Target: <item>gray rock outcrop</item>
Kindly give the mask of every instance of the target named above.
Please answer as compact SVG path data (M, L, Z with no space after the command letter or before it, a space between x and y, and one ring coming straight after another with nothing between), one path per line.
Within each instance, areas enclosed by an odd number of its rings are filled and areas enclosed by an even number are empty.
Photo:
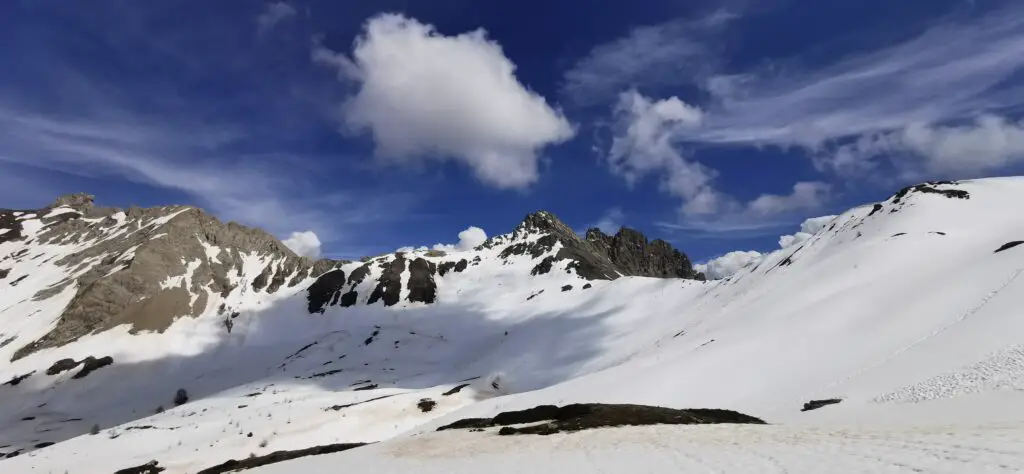
M545 274L554 270L559 262L568 262L564 268L587 280L611 280L624 276L641 276L663 278L704 279L702 274L694 270L688 257L663 240L650 241L638 231L623 228L613 237L591 228L584 239L550 212L540 211L529 215L510 233L489 239L474 250L478 252L489 250L497 251L497 258L507 263L513 258L526 257L536 261L526 278ZM351 306L359 302L359 285L371 274L378 275L372 288L364 288L370 295L362 300L365 304L397 305L404 297L407 302L434 303L437 297L437 279L469 270L481 261L479 253L470 261L464 258L456 260L443 252L427 251L422 257L400 253L363 259L363 264L351 272L346 281L344 271L337 270L321 276L307 291L309 313L322 313L330 306ZM567 285L562 291L569 291L573 286ZM441 259L433 261L424 257Z
M163 331L178 317L196 317L208 307L209 291L224 297L241 285L250 285L249 291L275 292L283 286L294 286L307 277L316 277L343 263L330 260L314 260L297 256L269 233L232 222L224 223L198 208L179 206L120 209L94 207L92 196L78 194L59 198L54 204L38 211L26 211L39 217L44 226L35 239L38 243L68 246L70 250L53 263L66 269L66 277L35 294L37 300L53 297L73 285L77 290L54 328L43 337L20 348L11 360L17 360L42 349L59 346L88 334L128 323L134 331ZM244 254L260 256L267 265L251 283L242 274ZM47 217L53 209L63 206L76 210ZM167 286L172 277L180 277L180 283Z

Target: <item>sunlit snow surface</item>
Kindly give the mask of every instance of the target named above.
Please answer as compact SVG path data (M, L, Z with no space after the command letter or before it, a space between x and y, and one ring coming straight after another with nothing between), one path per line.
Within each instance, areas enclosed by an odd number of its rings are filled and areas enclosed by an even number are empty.
M500 248L451 253L435 262L480 256L479 265L438 278L438 302L328 309L325 314L307 315L304 289L313 279L273 295L249 290L211 298L202 317L181 319L162 334L132 334L120 327L0 367L2 378L38 370L18 386L0 386L0 445L28 446L52 440L58 444L0 461L0 472L106 473L157 459L168 473L191 473L227 460L336 442L385 442L341 453L300 459L251 471L269 473L316 472L1020 472L1024 465L1024 245L994 254L1004 243L1024 239L1024 179L1004 177L936 187L969 191L970 200L916 192L877 211L870 205L850 210L801 244L780 251L720 282L631 278L594 282L590 290L562 264L546 275L528 276L536 261L527 256L499 259ZM774 425L615 428L546 437L499 437L491 433L433 432L436 427L462 418L493 415L501 411L572 402L642 403L680 408L729 408L765 419ZM29 297L64 269L35 263L0 280L0 332L39 337L52 326L74 291L37 303ZM116 362L80 380L42 374L57 358L112 355ZM222 302L242 312L228 335L216 309ZM266 264L252 256L239 280L244 289ZM802 413L804 401L840 397L839 404ZM187 388L192 401L175 409L171 401L177 388ZM470 386L449 397L441 394L473 376ZM423 397L439 403L430 413L416 407ZM4 287L21 272L32 275L15 288ZM0 256L20 249L20 243L0 244ZM0 349L5 360L25 341ZM100 434L67 437L87 432L94 423L102 427ZM500 373L500 392L489 388ZM366 402L334 411L329 407Z

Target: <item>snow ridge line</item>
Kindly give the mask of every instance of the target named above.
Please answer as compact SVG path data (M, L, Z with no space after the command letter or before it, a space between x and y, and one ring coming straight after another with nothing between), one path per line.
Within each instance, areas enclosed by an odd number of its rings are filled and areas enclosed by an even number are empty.
M913 348L933 338L964 321L979 311L1006 288L1012 284L1021 274L1024 274L1024 268L1019 268L1006 280L999 286L985 295L980 302L963 313L956 319L949 323L934 330L930 333L911 343L897 350L882 360L876 363L865 367L840 380L827 385L819 392L819 394L832 389L887 363Z

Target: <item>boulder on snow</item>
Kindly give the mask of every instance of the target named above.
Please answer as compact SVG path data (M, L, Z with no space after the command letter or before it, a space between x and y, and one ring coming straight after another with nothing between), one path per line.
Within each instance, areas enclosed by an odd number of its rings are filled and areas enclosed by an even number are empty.
M1005 244L1004 244L997 249L996 249L994 253L998 253L1013 248L1022 244L1024 244L1024 241L1012 241Z
M826 406L840 403L843 399L833 398L834 399L812 400L805 403L801 411L809 411L817 409Z
M144 464L118 470L113 474L158 474L166 470L165 468L159 466L159 461L154 460Z
M661 424L713 424L726 423L749 424L766 424L763 420L730 410L714 409L688 409L684 410L653 406L625 404L572 404L561 407L550 405L543 405L525 410L503 412L491 419L479 418L464 419L438 428L437 431L452 429L477 429L498 426L503 426L498 435L527 434L547 435L564 431L571 432L603 427L654 425ZM510 425L518 425L548 421L548 423L516 428Z
M46 374L51 376L59 374L63 372L71 370L75 368L79 365L79 362L73 359L69 358L64 358L66 359L61 359L55 362L46 370Z
M368 443L337 443L296 450L286 450L278 451L262 456L256 456L241 460L230 460L215 466L198 471L197 474L220 474L240 471L308 456L321 455L339 452L363 446Z
M470 385L471 384L465 383L458 385L447 391L441 394L444 396L450 396L460 392L462 389Z
M15 386L19 384L36 372L32 371L25 374L13 376L9 381L4 383L3 385Z
M80 362L82 369L71 378L76 379L80 379L85 377L97 369L110 365L114 362L112 356L105 356L98 359L92 356L88 356Z

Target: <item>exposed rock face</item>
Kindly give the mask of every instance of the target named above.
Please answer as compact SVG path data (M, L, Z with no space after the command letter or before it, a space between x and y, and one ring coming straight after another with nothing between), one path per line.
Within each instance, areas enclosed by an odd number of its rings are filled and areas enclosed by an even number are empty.
M397 305L403 297L409 302L434 303L438 295L438 281L455 273L467 272L482 262L480 253L487 253L501 264L525 257L536 262L524 278L548 274L558 268L588 280L610 280L625 276L641 276L667 278L703 279L703 275L694 270L688 257L660 239L650 243L642 233L624 227L613 237L591 228L583 239L550 212L541 211L529 215L511 233L495 237L478 246L472 259L451 257L445 252L427 251L417 255L404 253L364 258L363 263L352 271L342 286L343 273L326 273L308 289L309 312L322 314L328 306L351 306L359 303L359 285L372 274L377 276L375 286L363 289L370 294L362 303L389 306ZM571 290L573 285L565 285L563 291Z
M435 264L422 258L418 258L409 263L409 270L410 274L408 286L409 290L408 300L414 302L433 303L436 297L437 289L434 277L437 271Z
M948 198L963 199L969 199L970 195L967 191L958 189L940 189L940 186L950 187L954 187L960 182L952 181L930 181L924 183L906 187L897 192L892 198L893 204L898 204L903 198L912 193L932 194L936 194L944 196Z
M698 279L700 274L694 270L688 257L663 240L648 241L642 233L632 229L622 228L612 237L595 228L588 229L584 240L549 212L541 211L528 215L517 231L536 231L545 232L562 244L562 249L554 256L556 260L568 259L576 262L573 266L578 274L588 279L614 279L620 276L644 276L648 277ZM554 246L552 241L545 246Z
M81 212L85 212L93 207L95 196L84 193L74 193L76 194L67 195L58 197L55 202L51 207L68 207Z
M623 227L613 236L608 236L595 227L586 231L586 241L610 259L622 275L694 279L699 276L688 257L675 249L668 243L660 239L649 242L643 234L637 231Z
M24 341L11 360L17 360L42 349L59 346L85 335L123 324L132 325L132 331L163 331L178 317L193 317L203 313L213 295L226 296L241 283L243 263L246 256L260 258L266 265L261 273L251 284L252 291L274 293L285 285L294 286L306 278L318 276L343 263L329 260L316 261L296 255L270 234L232 222L226 224L197 208L178 206L123 210L94 207L92 195L78 194L59 198L54 204L37 211L0 211L0 228L9 229L0 236L4 243L25 239L23 223L26 218L38 219L43 226L33 239L35 243L57 245L67 250L54 263L65 270L65 278L38 292L33 298L39 300L51 298L72 287L75 293L54 329L37 341ZM29 258L24 253L15 260Z
M0 209L0 244L8 242L22 239L22 225L18 220L16 214L18 211L6 209Z
M328 272L321 276L307 289L308 312L312 313L323 313L326 306L337 304L346 280L345 272L339 269Z
M368 304L372 304L379 300L383 300L384 306L392 306L398 303L402 287L401 282L401 274L405 271L406 261L403 254L398 254L393 260L380 264L383 270L377 285L369 296Z

